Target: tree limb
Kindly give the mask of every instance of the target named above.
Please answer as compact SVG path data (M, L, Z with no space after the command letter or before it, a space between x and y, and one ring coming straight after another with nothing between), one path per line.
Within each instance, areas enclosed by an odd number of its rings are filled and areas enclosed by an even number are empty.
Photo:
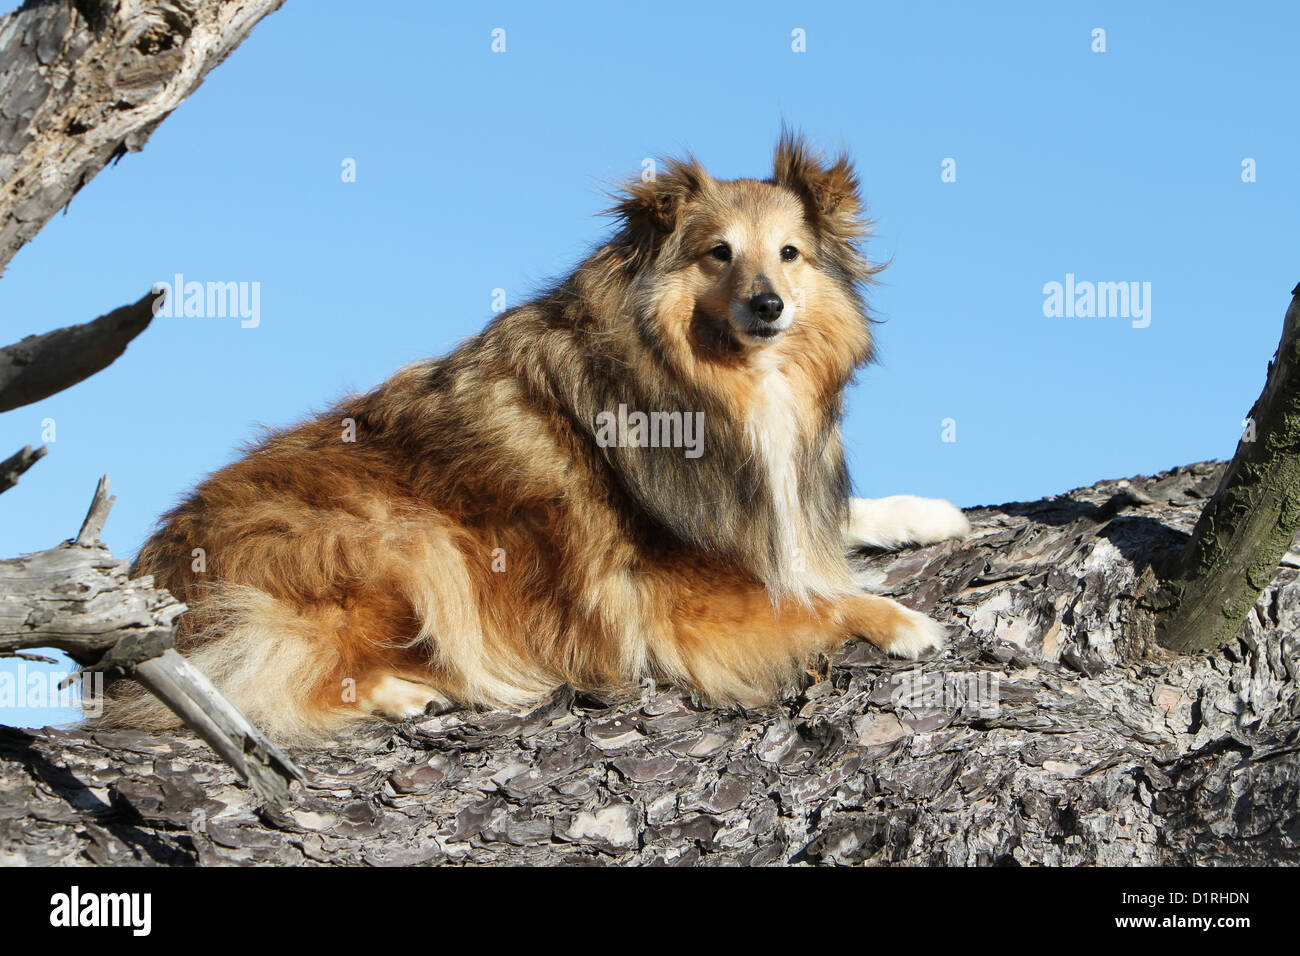
M246 38L257 22L281 6L284 0L53 0L27 4L0 19L0 180L0 275L16 251L110 161L143 148L153 130Z
M303 780L302 772L276 747L197 669L173 649L168 648L161 656L136 664L131 674L180 716L265 800L276 806L285 807L291 802L289 783Z
M19 477L46 454L48 449L44 446L34 449L30 445L25 447L0 463L0 494L17 484Z
M705 707L672 687L646 685L604 695L563 690L524 715L464 709L399 724L377 723L323 747L292 754L307 776L287 813L265 808L193 734L92 728L0 730L0 863L275 865L750 865L763 864L1275 865L1300 862L1300 570L1288 566L1269 586L1231 653L1210 659L1149 648L1134 596L1142 567L1184 541L1223 467L1201 463L1149 478L1109 481L1041 501L970 510L972 539L855 559L860 581L877 593L897 597L950 626L951 644L931 661L890 660L866 642L849 643L800 690L763 708Z
M1161 590L1153 595L1149 604L1159 612L1160 643L1181 653L1215 649L1233 640L1264 589L1271 583L1300 526L1300 288L1297 284L1286 315L1278 349L1270 365L1264 390L1252 409L1245 432L1216 492L1203 509L1192 536Z
M80 382L106 367L123 354L128 344L148 326L154 316L154 302L164 294L151 291L137 302L117 309L91 322L26 337L18 343L0 348L0 413L38 401Z

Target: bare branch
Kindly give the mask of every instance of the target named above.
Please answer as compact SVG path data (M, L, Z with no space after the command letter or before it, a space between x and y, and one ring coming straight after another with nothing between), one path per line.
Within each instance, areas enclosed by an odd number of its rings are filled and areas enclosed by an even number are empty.
M106 367L123 354L128 344L148 326L154 314L154 300L164 294L151 292L135 303L121 307L91 322L27 337L17 343L0 349L0 413L38 401L80 382Z
M56 665L61 663L54 658L44 655L28 652L15 651L13 652L0 652L0 657L16 659L38 663Z
M151 577L131 579L128 562L114 558L100 542L87 547L68 540L53 548L0 561L0 652L39 648L58 648L83 665L93 663L122 638L159 628L169 628L185 607L167 592L154 587Z
M215 688L205 676L172 648L161 655L136 665L133 676L178 714L267 801L282 807L290 803L289 783L304 779L298 768L257 730L231 702Z
M285 0L182 0L163 4L152 0L118 0L114 3L53 0L26 4L0 19L0 61L6 66L0 77L0 181L6 185L0 197L0 272L27 241L110 161L143 148L153 130L201 84L207 74L239 46L260 19L279 8Z
M17 484L19 477L46 454L48 449L44 446L34 449L30 445L25 447L0 463L0 494Z
M300 772L207 679L173 650L175 620L186 608L166 591L154 587L151 576L131 579L127 562L114 558L98 537L114 500L108 493L108 476L102 477L78 537L51 549L0 561L0 656L14 656L29 648L59 648L90 670L116 671L136 678L182 717L267 801L281 806L288 801L290 781L302 778Z

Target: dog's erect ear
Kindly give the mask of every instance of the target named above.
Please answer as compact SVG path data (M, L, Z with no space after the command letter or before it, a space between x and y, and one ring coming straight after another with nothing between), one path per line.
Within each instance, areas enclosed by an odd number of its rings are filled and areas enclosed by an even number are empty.
M623 223L630 231L646 236L661 236L671 232L676 228L682 210L686 203L709 185L712 181L701 164L691 156L684 160L669 160L663 163L663 168L641 178L623 183L614 195L615 205L604 211Z
M863 207L857 175L847 154L841 153L833 162L827 163L805 143L801 136L784 129L775 150L772 182L796 193L803 201L810 219L815 227L847 239L864 234L868 224L862 219Z

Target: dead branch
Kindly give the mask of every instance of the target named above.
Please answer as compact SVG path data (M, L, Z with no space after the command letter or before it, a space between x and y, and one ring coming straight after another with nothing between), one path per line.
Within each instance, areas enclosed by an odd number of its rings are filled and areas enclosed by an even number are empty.
M108 496L109 484L108 476L104 474L99 481L89 509L74 543L85 547L95 547L99 542L99 538L112 506L115 501L115 496Z
M128 344L150 324L154 314L154 302L164 294L151 292L136 302L117 309L91 322L30 336L12 345L0 349L0 413L38 401L80 382L106 367L123 354Z
M287 806L291 800L289 783L303 779L301 771L252 724L204 675L173 649L168 648L162 655L136 664L131 674L180 716L264 799L277 806Z
M0 183L0 274L18 250L111 160L142 149L154 129L200 85L207 74L237 48L261 19L280 7L285 0L53 0L27 4L0 19Z
M24 473L46 454L48 449L44 446L34 449L30 445L25 447L0 463L0 494L16 485L20 476Z

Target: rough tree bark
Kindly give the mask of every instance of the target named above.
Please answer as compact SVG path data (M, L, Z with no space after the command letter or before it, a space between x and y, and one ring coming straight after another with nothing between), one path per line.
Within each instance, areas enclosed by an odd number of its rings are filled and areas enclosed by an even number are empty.
M1269 366L1266 384L1248 419L1248 426L1216 492L1203 511L1191 539L1161 591L1152 596L1151 604L1161 611L1161 642L1171 649L1185 653L1215 649L1233 640L1263 590L1269 585L1300 526L1300 284L1286 313L1279 347Z
M1300 581L1295 554L1265 589L1235 641L1217 656L1178 656L1161 649L1141 601L1143 567L1178 554L1222 471L1203 463L1144 479L1104 482L1055 499L972 510L972 540L861 559L860 581L953 624L951 649L919 668L886 659L865 642L849 645L794 698L751 711L707 709L672 689L648 687L606 700L565 690L526 716L463 712L361 731L330 748L292 754L307 776L291 809L268 809L234 783L234 773L187 735L71 730L0 730L0 863L482 864L587 862L628 864L865 863L1218 864L1300 862Z
M284 4L282 0L31 0L0 21L0 183L0 275L14 254L109 161L142 148L155 128L243 41L258 21Z

